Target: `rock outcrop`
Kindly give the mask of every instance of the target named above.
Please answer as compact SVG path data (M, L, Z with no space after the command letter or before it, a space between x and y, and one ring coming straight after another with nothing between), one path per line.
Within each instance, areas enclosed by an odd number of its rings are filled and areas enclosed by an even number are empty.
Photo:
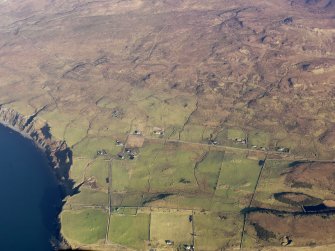
M24 135L30 138L35 142L37 146L44 150L57 177L63 188L66 188L66 193L71 192L67 190L72 188L72 182L70 182L68 173L70 167L72 163L72 153L70 149L66 145L65 141L54 140L51 135L49 131L49 127L47 123L36 119L34 116L28 117L22 115L10 108L2 106L0 106L0 123L1 123L14 129Z

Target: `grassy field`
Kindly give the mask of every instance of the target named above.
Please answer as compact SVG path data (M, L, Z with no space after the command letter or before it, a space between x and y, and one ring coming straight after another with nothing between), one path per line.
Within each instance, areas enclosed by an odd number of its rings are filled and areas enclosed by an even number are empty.
M193 171L195 163L202 152L202 150L196 149L189 149L173 144L168 144L164 145L160 144L145 144L140 150L140 156L129 164L124 164L124 167L121 172L119 167L119 176L123 172L122 180L128 185L129 191L158 192L166 192L185 191L189 190L193 191L196 187L196 183ZM124 170L128 168L128 173L129 181L127 181L127 176ZM175 156L172 158L168 157L170 156ZM122 186L120 183L118 186Z
M72 196L67 200L67 206L108 206L108 194L105 192L100 191L91 189L86 187L81 187L79 193Z
M76 185L78 185L82 182L84 181L85 172L87 165L92 161L88 159L80 159L76 158L74 159L73 160L73 165L71 166L70 173L70 177L75 181Z
M285 177L291 170L290 164L293 162L283 161L279 161L271 160L267 161L257 188L254 205L260 205L264 207L271 208L275 208L288 211L295 210L300 210L300 207L293 206L286 203L283 203L275 199L273 195L276 193L287 192L297 193L301 193L317 198L326 199L324 198L333 199L334 195L326 189L319 188L317 189L302 187L296 186L298 187L291 186L285 182Z
M125 191L128 187L132 173L132 171L135 167L133 162L131 162L120 160L113 160L112 165L112 191L115 192L120 192Z
M94 119L91 124L88 134L89 137L99 137L104 138L102 137L111 138L117 138L121 140L124 140L127 133L129 133L131 123L133 119L128 117L122 119L120 118L115 118L111 115L113 111L114 110L108 110L101 113L103 114L99 113L98 117L94 118ZM111 141L115 142L114 140Z
M220 130L215 134L216 141L220 144L228 144L228 130L225 128L224 128Z
M219 152L211 151L213 152L208 152L208 153L201 163L200 162L195 171L200 188L204 191L207 191L214 192L219 178L221 168L223 159L224 158L224 154L223 152Z
M249 146L253 146L262 147L268 148L270 144L270 136L268 133L262 132L251 132L249 133L248 134L248 142Z
M64 211L61 216L62 232L67 240L79 246L86 244L97 244L98 249L115 248L105 243L107 223L110 219L108 242L139 250L167 250L165 240L170 239L179 244L191 244L192 224L188 221L190 212L194 213L195 241L196 250L212 251L238 248L242 222L240 211L249 205L261 170L260 159L268 158L257 187L252 205L285 210L297 209L275 200L274 193L287 192L301 192L321 199L334 199L333 189L323 189L331 183L332 169L325 175L311 174L310 182L325 176L325 182L311 188L293 187L284 177L291 171L288 159L314 159L334 160L334 54L334 6L321 4L327 1L278 1L274 0L240 1L217 0L157 1L36 1L0 1L0 105L14 109L45 129L49 126L52 139L64 141L72 152L72 165L68 173L75 187L82 184L76 194L65 198ZM138 155L133 161L128 158L121 160L117 156L124 148L115 144L116 139L125 142L129 145L136 144ZM291 150L287 155L271 152L276 147L286 147ZM256 233L248 231L245 243L257 242ZM164 128L164 135L154 134L154 127ZM50 137L48 130L40 132L48 143ZM142 132L141 137L130 136L136 129ZM97 208L107 209L112 203L111 215ZM25 123L12 114L13 123ZM218 146L208 145L210 139L217 141ZM104 156L96 154L103 149L108 153ZM24 129L35 135L29 125ZM147 246L150 238L152 246Z
M150 180L150 187L151 191L156 192L161 191L170 192L194 190L196 184L195 179L193 172L195 163L197 159L201 153L201 151L184 149L180 147L173 147L170 145L166 145L161 153L157 157L153 163L151 167L150 174L152 178ZM190 183L181 182L184 180ZM175 156L172 158L168 157L170 156Z
M23 115L28 116L29 116L35 112L35 109L33 107L29 106L27 106L27 100L26 100L22 99L24 100L18 101L13 103L11 107L16 110L21 112Z
M134 207L133 208L129 207L119 207L112 212L116 215L118 214L121 215L129 215L136 216L138 211L138 208Z
M192 209L203 210L210 210L211 208L212 201L212 197L210 194L206 193L202 193L198 192L200 193L186 194L180 193L180 194L168 196L168 197L150 204L149 205L162 207L169 208Z
M113 243L115 243L126 246L131 247L137 250L146 250L146 244L149 238L149 215L141 213L136 215L126 215L112 214L110 218L110 223L108 236L108 240Z
M279 192L298 191L300 189L293 189L285 185L284 181L285 177L281 173L289 171L289 162L283 161L267 161L260 180L255 196L255 205L260 204L266 207L273 208L280 208L284 210L289 210L293 208L288 205L280 202L274 199L273 194Z
M220 176L218 180L217 186L213 200L214 204L212 209L216 211L221 209L229 211L235 211L243 208L248 205L252 194L254 190L259 173L261 169L258 160L253 160L234 154L226 153L222 164Z
M135 207L142 206L143 200L143 193L139 192L135 193L137 192L128 193L130 192L122 192L120 193L112 193L112 202L114 207L119 207L126 206Z
M86 178L93 178L96 182L97 186L101 189L106 190L108 189L109 183L107 183L107 180L109 176L109 172L108 171L109 165L108 161L107 161L103 159L97 159L87 167L86 174Z
M171 212L168 211L164 212L152 212L151 217L150 232L151 242L159 244L164 244L166 240L170 240L175 242L175 245L180 244L191 244L192 240L192 224L189 220L189 216L191 215L191 212L183 212L173 211Z
M112 185L115 206L156 206L170 208L180 208L213 210L214 212L225 211L238 211L248 204L250 197L253 192L260 169L257 159L247 159L245 155L230 152L226 156L225 152L215 151L206 152L203 148L185 146L171 143L166 145L149 143L147 142L140 150L140 156L136 159L132 161L118 160L113 160L112 174L113 180ZM175 156L171 159L167 156ZM139 198L143 195L143 199Z
M89 122L88 120L81 117L74 120L72 120L66 127L64 131L64 138L68 144L69 146L73 146L75 144L79 142L87 136L87 132L89 127Z
M79 116L74 116L71 114L61 110L54 110L51 112L43 113L42 118L46 120L49 124L51 128L51 132L53 136L59 139L63 139L68 141L69 146L70 146L76 143L84 137L88 128L88 119L79 119ZM67 129L68 127L70 127L68 132Z
M75 245L80 243L85 244L92 244L104 239L105 238L107 223L108 216L104 211L93 209L82 209L84 210L79 210L63 211L61 215L61 220L63 225L62 232L72 244L72 241Z
M210 136L213 132L214 129L212 128L194 124L187 124L183 129L180 134L180 139L185 141L196 142L205 142L207 143L210 138Z
M168 96L160 96L156 94L136 102L136 104L140 110L140 113L148 115L148 126L154 126L165 127L173 125L174 126L182 126L185 122L187 120L187 116L191 113L194 108L195 103L191 96L179 96L172 98Z
M216 214L212 214L196 213L194 217L195 231L196 235L195 240L195 244L198 250L218 250L222 249L224 250L238 245L240 240L243 222L243 216L238 213L236 214L228 214L222 213L218 215Z
M119 139L116 137L88 137L90 138L86 138L72 148L75 155L85 157L91 159L95 158L97 155L97 151L99 151L103 149L110 155L114 156L122 150L122 148L121 147L116 145L115 143L116 139ZM118 140L122 140L121 138Z
M245 139L246 135L244 131L240 129L236 128L229 128L228 131L227 135L228 139L235 140L236 138Z

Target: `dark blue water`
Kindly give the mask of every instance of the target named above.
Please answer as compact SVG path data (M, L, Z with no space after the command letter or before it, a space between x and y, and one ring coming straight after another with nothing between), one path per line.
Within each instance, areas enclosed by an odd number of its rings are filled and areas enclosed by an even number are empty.
M51 237L57 232L57 214L59 210L61 199L59 189L50 167L45 156L30 140L23 137L19 134L1 125L0 126L0 251L44 251L53 250L50 241Z

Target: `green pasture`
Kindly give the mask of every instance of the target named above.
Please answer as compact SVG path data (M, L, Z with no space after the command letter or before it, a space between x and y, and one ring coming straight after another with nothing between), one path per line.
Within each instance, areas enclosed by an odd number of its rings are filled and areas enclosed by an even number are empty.
M106 234L108 214L102 210L92 209L84 209L80 210L63 211L61 214L62 233L67 240L71 242L85 244L92 244L104 239Z
M137 250L146 250L146 242L149 238L149 224L150 218L149 214L140 213L136 215L126 215L112 214L110 218L110 223L109 228L108 239L110 242L133 248Z

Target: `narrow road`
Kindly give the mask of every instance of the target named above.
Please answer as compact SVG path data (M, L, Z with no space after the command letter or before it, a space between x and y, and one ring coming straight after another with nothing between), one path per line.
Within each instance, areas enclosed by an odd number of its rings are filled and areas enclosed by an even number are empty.
M292 154L293 153L286 153L270 150L267 151L255 149L245 148L240 148L231 146L219 145L211 145L207 143L203 143L186 141L175 139L168 139L153 137L145 137L147 136L143 137L147 140L158 141L164 141L165 143L169 142L174 143L179 143L192 145L197 146L205 146L210 147L216 149L231 150L245 152L249 152L266 154L267 155L272 154L276 154L282 156L283 156L282 160L297 161L318 162L334 162L335 160L335 159L316 159L308 158ZM266 159L269 160L278 160L280 159L270 158Z
M291 155L292 157L292 154L288 153L283 153L275 151L266 151L255 149L245 148L241 148L229 146L221 145L211 145L207 143L203 143L186 141L175 139L166 139L154 137L143 137L148 140L158 141L162 141L174 143L179 143L192 145L199 146L205 146L214 148L218 149L235 150L248 152L265 153L270 153L284 155Z

